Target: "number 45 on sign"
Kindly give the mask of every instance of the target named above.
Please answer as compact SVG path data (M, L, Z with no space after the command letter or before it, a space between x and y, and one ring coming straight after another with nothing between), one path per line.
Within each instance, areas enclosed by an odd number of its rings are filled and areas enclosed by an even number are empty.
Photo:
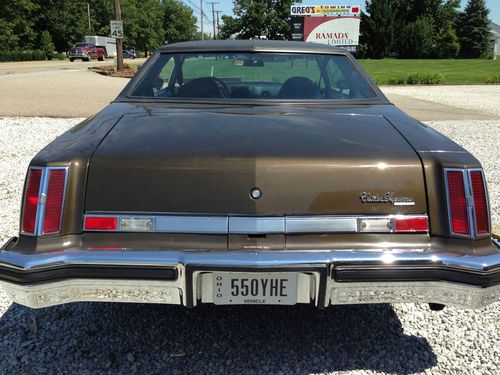
M112 20L110 22L111 37L119 39L123 38L123 23L122 21Z

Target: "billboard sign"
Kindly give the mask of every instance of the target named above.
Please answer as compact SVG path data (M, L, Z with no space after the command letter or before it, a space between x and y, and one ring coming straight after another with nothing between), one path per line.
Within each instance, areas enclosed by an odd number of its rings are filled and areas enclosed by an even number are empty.
M360 17L304 17L304 41L331 45L333 46L348 47L357 46L359 42ZM352 51L354 48L346 48Z
M303 5L297 4L295 5L291 5L291 16L351 16L360 17L361 11L360 6L342 5Z

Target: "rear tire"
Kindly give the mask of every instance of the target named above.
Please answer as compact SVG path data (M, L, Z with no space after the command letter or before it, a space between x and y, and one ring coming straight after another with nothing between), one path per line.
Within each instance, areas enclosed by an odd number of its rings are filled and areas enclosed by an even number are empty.
M92 61L92 55L90 54L88 54L87 59L84 61L90 61L88 62Z
M101 56L103 57L98 57L98 61L105 61L106 57L105 59L105 56Z
M70 58L70 60L69 58L70 62L74 62L74 58Z

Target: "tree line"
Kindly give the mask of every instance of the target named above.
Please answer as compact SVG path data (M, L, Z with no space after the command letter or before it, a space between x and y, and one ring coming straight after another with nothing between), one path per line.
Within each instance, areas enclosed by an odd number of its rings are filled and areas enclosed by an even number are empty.
M462 57L467 58L488 57L492 50L490 41L488 11L484 0L469 0L464 10L460 12L460 0L367 0L365 10L361 15L360 44L357 53L358 57L380 58L394 56L405 58L449 58ZM234 0L233 16L223 16L224 25L221 30L221 35L226 38L233 37L240 39L258 38L263 36L269 39L289 39L291 31L290 18L290 10L291 0L276 1L272 0Z
M85 35L95 35L110 36L109 21L113 19L113 9L112 0L0 0L0 50L16 50L23 51L30 50L65 51L72 46L75 42L82 41ZM196 19L191 9L178 0L121 0L122 15L124 26L124 47L129 48L134 48L138 51L150 52L166 42L170 43L195 39L197 35ZM90 10L90 26L89 21L87 5Z
M489 57L492 52L492 45L490 41L488 10L484 0L469 0L463 11L460 11L460 0L366 0L366 13L362 14L360 44L358 53L361 57L380 58L392 56L397 56L403 58L470 58Z

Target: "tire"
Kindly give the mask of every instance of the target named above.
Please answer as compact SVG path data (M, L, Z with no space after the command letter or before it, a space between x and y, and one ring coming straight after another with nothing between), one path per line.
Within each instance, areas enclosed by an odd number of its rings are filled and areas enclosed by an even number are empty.
M74 58L69 58L70 62L74 62Z
M92 55L90 54L88 54L87 59L84 61L90 61L88 62L92 61Z
M98 61L105 61L105 59L106 59L104 55L100 57L98 57Z

